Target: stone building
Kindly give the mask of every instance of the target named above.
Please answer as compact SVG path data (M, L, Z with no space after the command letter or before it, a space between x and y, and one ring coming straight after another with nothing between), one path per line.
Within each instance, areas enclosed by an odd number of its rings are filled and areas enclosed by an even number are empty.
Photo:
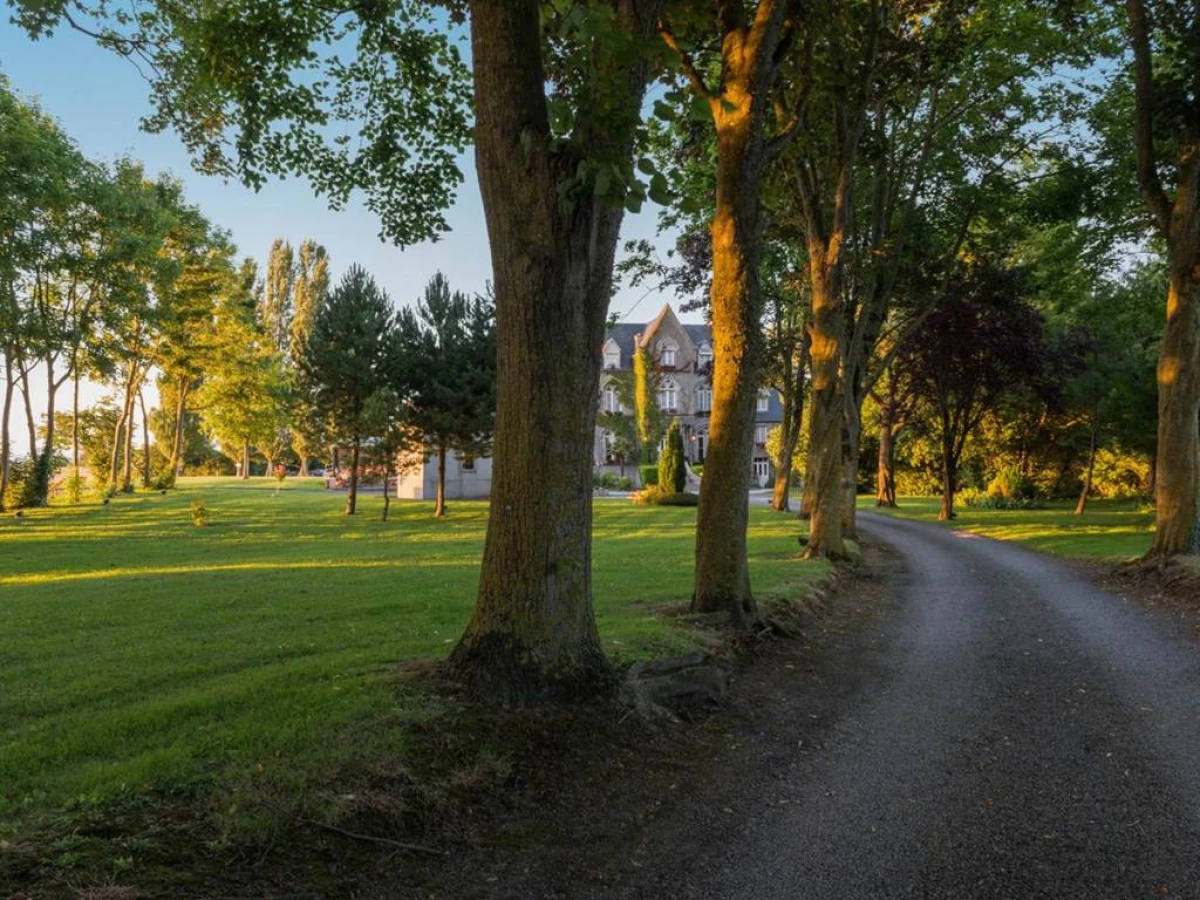
M602 349L603 359L599 398L601 421L597 427L594 454L595 466L609 468L620 464L620 440L614 430L605 427L606 415L632 416L633 410L625 407L633 376L634 358L637 348L645 347L656 365L657 403L666 420L679 418L687 459L693 465L703 464L707 448L709 416L712 408L711 372L713 357L712 333L709 325L682 324L668 303L651 323L618 323L608 333ZM760 391L756 414L754 476L760 487L769 484L774 473L765 449L768 432L782 419L780 399L775 391L765 388ZM637 461L625 459L627 466Z

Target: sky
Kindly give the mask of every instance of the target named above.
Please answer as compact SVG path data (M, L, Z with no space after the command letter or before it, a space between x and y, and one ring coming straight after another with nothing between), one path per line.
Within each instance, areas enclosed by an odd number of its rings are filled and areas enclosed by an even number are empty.
M181 142L173 133L148 134L139 130L139 119L150 112L149 87L132 64L70 29L59 30L53 37L35 42L4 17L0 24L0 70L20 94L38 99L45 112L55 117L88 157L106 162L126 154L144 162L149 172L167 171L184 181L186 198L199 206L210 220L230 232L241 253L264 261L272 240L280 236L295 245L310 237L327 247L334 281L352 262L365 266L399 306L414 303L435 271L442 271L455 289L480 292L492 275L481 201L470 151L460 161L465 180L447 217L452 230L441 239L402 250L379 239L376 216L354 203L341 211L333 211L301 180L274 181L256 192L238 183L195 173ZM649 321L670 298L621 284L610 310L632 321ZM648 203L638 216L626 216L621 239L656 239L656 207ZM15 407L11 424L20 451L23 416ZM85 393L85 402L93 402L103 391L92 385ZM35 396L35 409L44 407L44 399Z

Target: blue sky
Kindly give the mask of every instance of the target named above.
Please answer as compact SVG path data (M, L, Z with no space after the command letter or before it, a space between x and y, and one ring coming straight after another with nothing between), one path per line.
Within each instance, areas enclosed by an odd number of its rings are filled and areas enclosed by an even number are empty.
M327 247L335 280L350 263L360 263L372 273L397 304L413 303L435 271L442 270L456 289L479 291L490 278L490 258L479 194L469 152L461 162L466 180L448 217L452 230L439 241L401 250L379 240L375 216L356 203L339 212L332 211L300 180L273 182L259 191L194 172L180 141L171 133L149 135L138 129L139 118L149 112L148 85L129 62L96 46L91 39L63 28L51 38L33 42L5 17L0 24L0 69L20 93L37 98L47 113L58 119L88 157L109 161L125 153L144 162L150 171L168 171L183 180L188 198L201 207L210 220L231 232L241 254L263 259L274 237L282 237L296 244L310 236ZM649 321L668 298L621 286L611 308L635 321ZM655 237L657 208L649 204L639 216L627 216L622 239Z

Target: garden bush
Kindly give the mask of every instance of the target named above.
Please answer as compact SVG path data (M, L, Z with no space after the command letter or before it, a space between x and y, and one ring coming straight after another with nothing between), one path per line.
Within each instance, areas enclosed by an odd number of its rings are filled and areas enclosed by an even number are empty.
M656 465L639 465L639 472L640 480L643 488L654 486L658 485L658 470Z
M683 441L678 420L674 419L669 428L664 449L659 459L657 473L657 483L665 491L677 494L683 492L686 485L686 476Z
M693 507L698 505L699 498L697 494L691 493L666 493L660 490L658 486L654 486L633 494L632 499L635 504L645 506L676 506Z

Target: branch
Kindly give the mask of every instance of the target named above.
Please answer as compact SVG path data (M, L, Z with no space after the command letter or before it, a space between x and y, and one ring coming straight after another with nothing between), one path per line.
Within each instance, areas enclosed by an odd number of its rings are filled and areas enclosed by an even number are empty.
M680 47L674 35L666 25L660 22L659 31L660 36L666 45L679 56L682 68L692 87L696 92L711 103L714 99L713 93L708 87L689 54Z
M1153 138L1153 117L1155 94L1148 20L1143 0L1127 0L1126 5L1130 22L1131 42L1134 54L1135 92L1135 122L1134 132L1137 155L1137 170L1139 186L1160 230L1165 234L1170 232L1171 205L1159 178Z

